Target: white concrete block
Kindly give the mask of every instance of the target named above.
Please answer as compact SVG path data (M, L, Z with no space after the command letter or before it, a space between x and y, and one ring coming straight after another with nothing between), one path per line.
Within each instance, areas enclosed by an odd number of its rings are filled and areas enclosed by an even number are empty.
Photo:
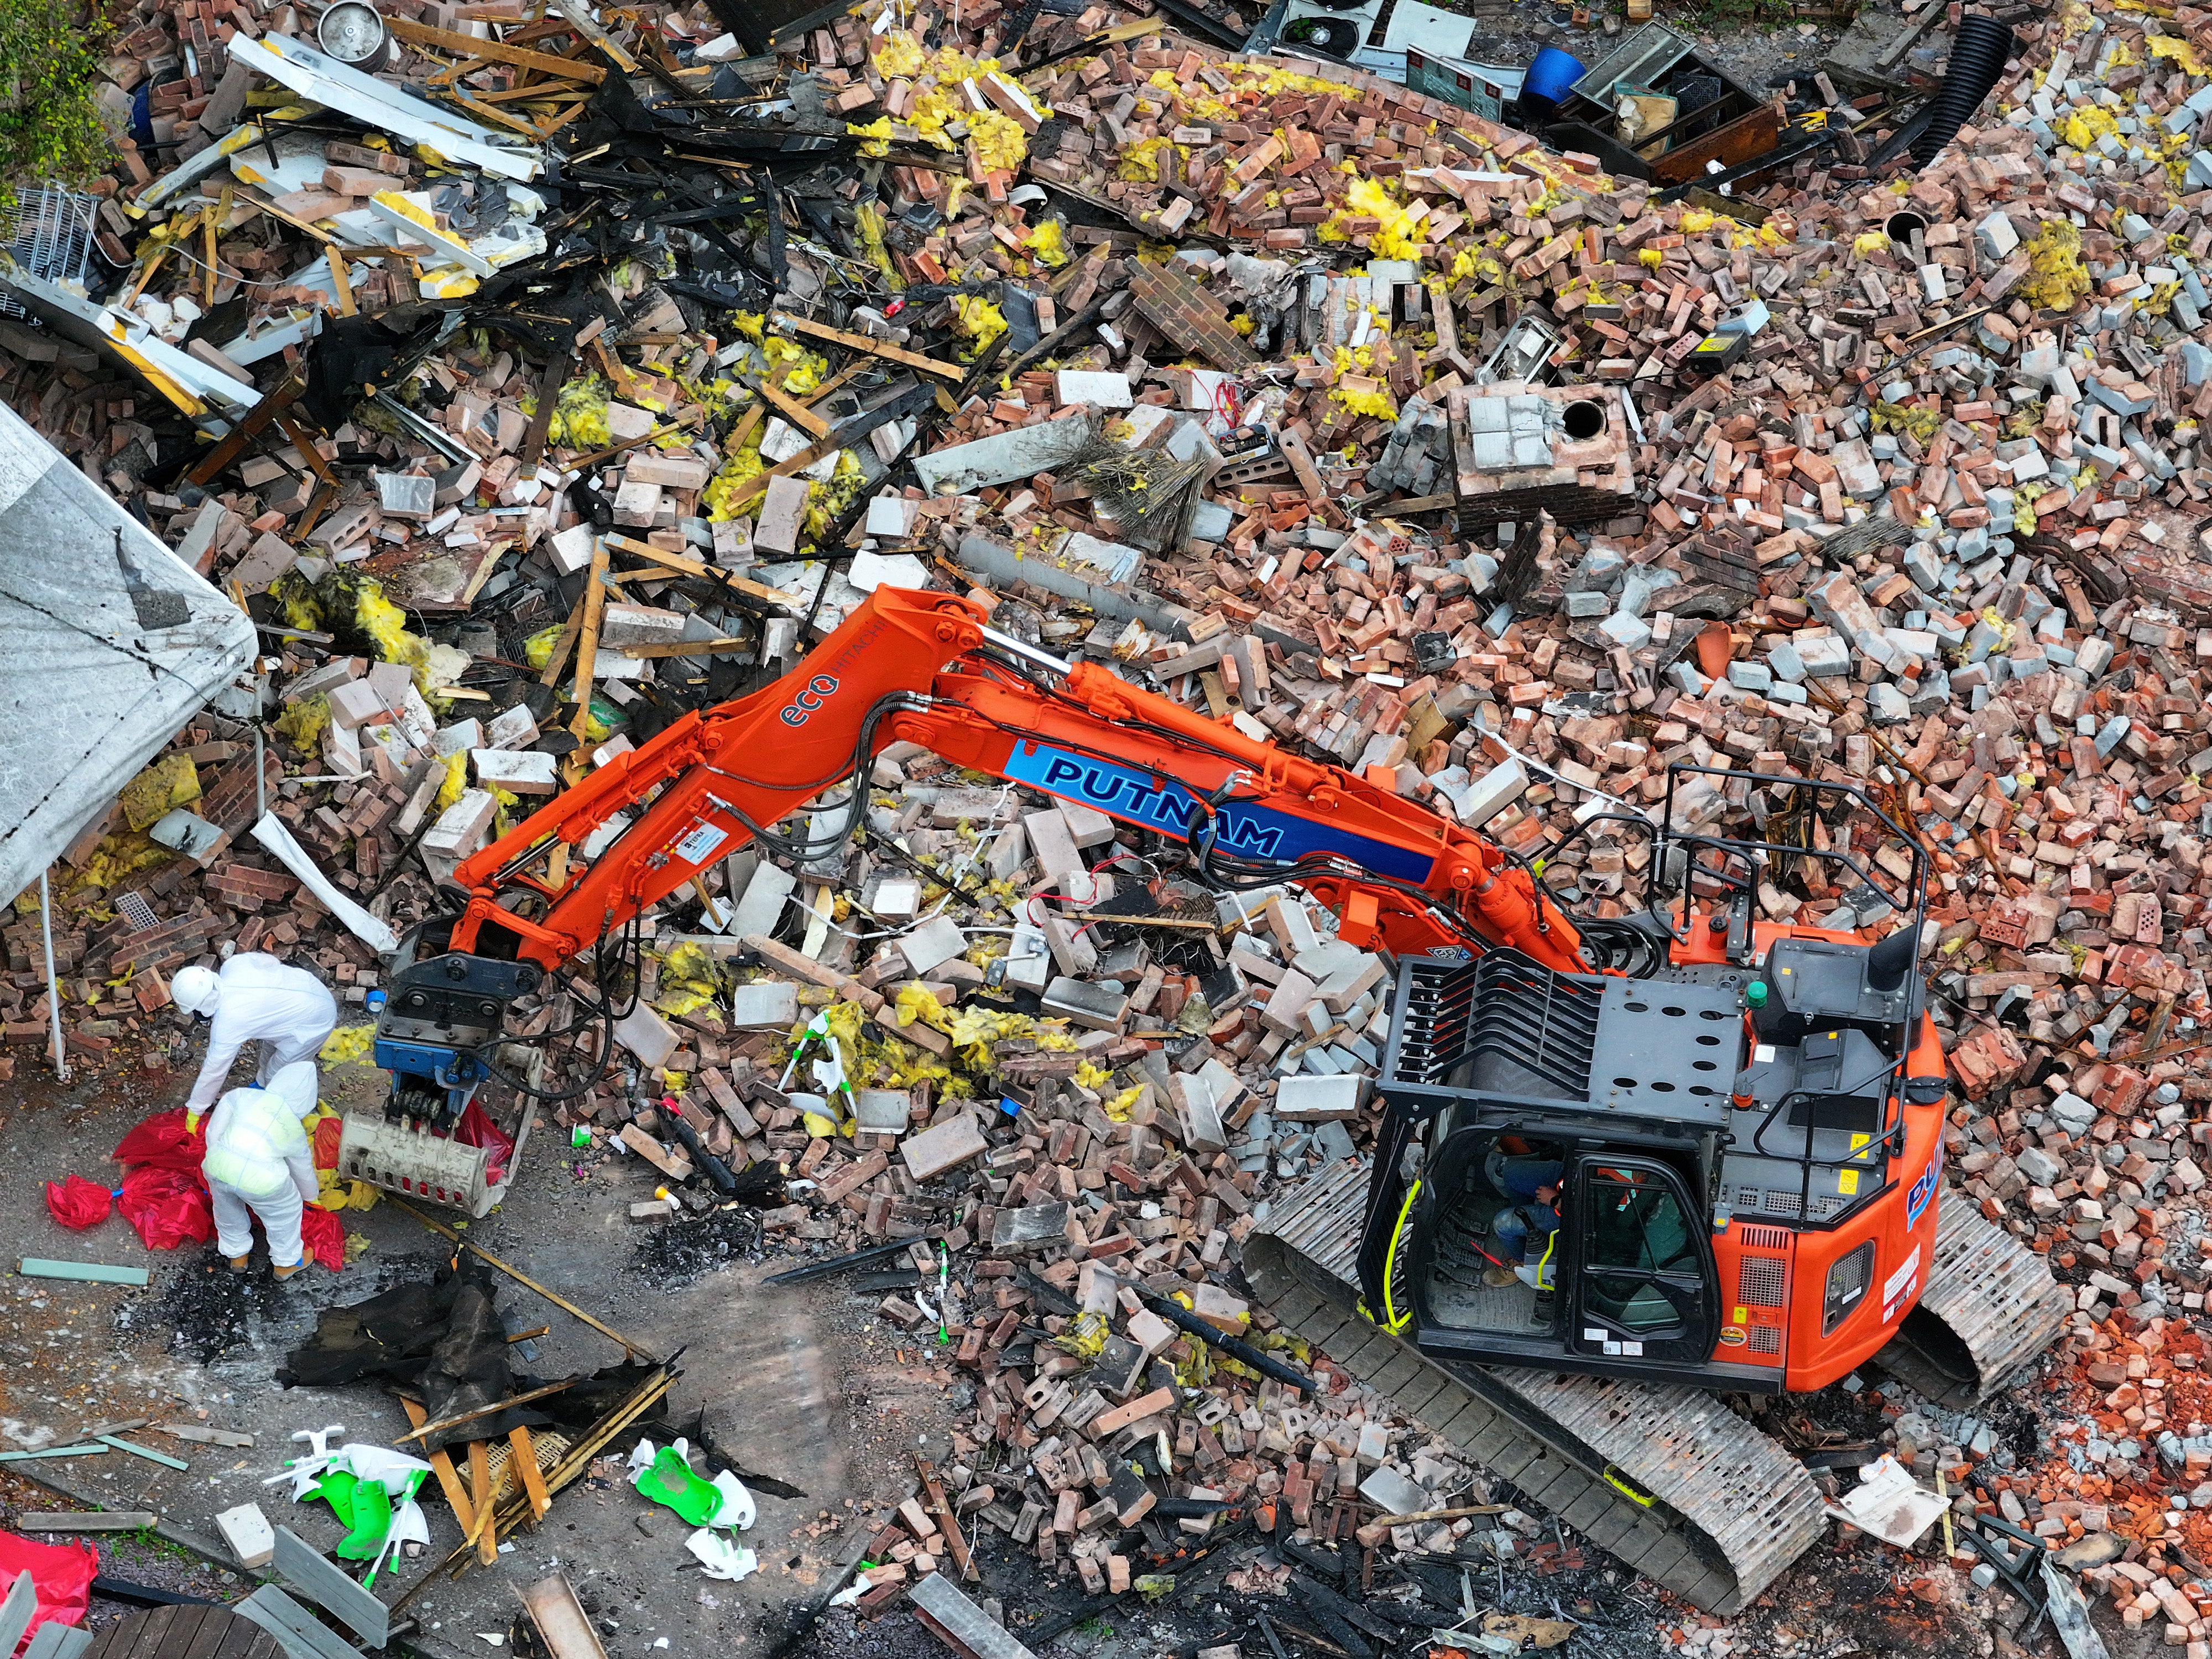
M557 792L559 786L555 757L538 751L516 751L491 749L477 749L471 751L471 760L478 785L487 788L496 787L518 795L550 796Z
M945 915L932 917L900 938L899 947L913 974L924 975L941 963L962 955L967 947L966 938L958 924Z
M270 1564L276 1546L273 1527L258 1504L250 1502L216 1514L213 1521L241 1567L257 1569Z

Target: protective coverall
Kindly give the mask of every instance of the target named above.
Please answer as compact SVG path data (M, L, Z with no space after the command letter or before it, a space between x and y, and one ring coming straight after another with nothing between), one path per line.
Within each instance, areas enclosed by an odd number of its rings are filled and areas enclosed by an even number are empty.
M312 974L260 952L238 952L218 972L219 1000L212 1015L207 1054L186 1106L193 1119L204 1115L222 1093L234 1060L248 1042L263 1043L256 1082L265 1086L281 1067L313 1058L335 1027L337 1008L331 991Z
M318 1078L313 1064L298 1060L280 1069L267 1087L234 1089L224 1094L206 1121L206 1148L203 1170L210 1188L219 1247L234 1261L250 1255L252 1242L252 1220L258 1215L267 1234L272 1265L285 1270L302 1262L302 1204L316 1200L319 1188L310 1143L300 1120L316 1106Z

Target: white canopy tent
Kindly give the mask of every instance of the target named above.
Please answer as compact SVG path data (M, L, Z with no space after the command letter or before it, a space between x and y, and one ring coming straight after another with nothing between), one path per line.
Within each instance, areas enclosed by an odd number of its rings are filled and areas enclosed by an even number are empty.
M255 649L255 629L240 611L6 406L0 404L0 902L34 885L42 872L203 705L248 668Z

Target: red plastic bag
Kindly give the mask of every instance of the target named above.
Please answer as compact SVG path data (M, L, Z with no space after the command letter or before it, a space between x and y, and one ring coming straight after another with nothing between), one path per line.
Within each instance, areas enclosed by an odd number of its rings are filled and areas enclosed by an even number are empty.
M514 1142L471 1100L456 1125L453 1139L462 1145L489 1148L486 1174L487 1184L498 1185L514 1149Z
M311 1139L313 1164L319 1169L337 1169L344 1121L340 1116L328 1116L317 1121Z
M179 1108L148 1118L128 1133L116 1149L112 1156L125 1165L148 1165L197 1174L201 1168L205 1149L203 1133L185 1132L186 1109Z
M0 1533L0 1585L12 1585L20 1573L31 1573L37 1602L29 1632L33 1635L41 1626L49 1621L82 1626L87 1613L91 1584L100 1568L97 1552L89 1547L40 1545L10 1534Z
M120 1205L123 1213L149 1249L171 1249L210 1240L216 1233L210 1198L198 1174L157 1166L148 1166L132 1170L124 1179Z
M345 1234L343 1224L337 1214L316 1204L303 1205L301 1230L305 1255L332 1271L343 1270L345 1261Z
M51 1214L61 1225L72 1230L85 1230L104 1222L111 1212L111 1195L108 1188L76 1175L69 1176L65 1183L46 1182L46 1201Z

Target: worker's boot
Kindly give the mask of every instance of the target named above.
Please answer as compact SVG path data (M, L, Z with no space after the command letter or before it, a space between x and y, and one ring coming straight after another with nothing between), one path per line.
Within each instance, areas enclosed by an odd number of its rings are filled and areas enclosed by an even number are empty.
M289 1266L280 1266L272 1264L273 1275L278 1281L288 1279L299 1272L304 1265L304 1257L301 1261Z
M234 1274L244 1274L248 1271L251 1257L245 1255L236 1257L228 1259L229 1271Z
M1485 1271L1482 1280L1486 1285L1493 1288L1501 1288L1513 1285L1517 1281L1517 1275L1510 1267L1492 1267Z

